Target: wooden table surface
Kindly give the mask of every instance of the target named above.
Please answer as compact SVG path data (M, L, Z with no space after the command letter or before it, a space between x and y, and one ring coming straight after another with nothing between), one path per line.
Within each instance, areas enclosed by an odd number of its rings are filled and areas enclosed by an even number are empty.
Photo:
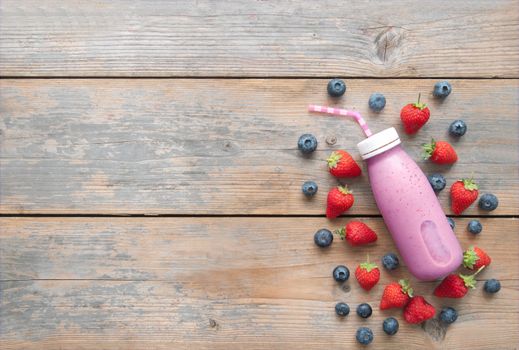
M0 325L0 349L356 349L355 331L361 324L374 329L374 349L515 349L519 347L519 4L513 0L473 1L248 1L111 1L5 0L0 3ZM435 307L454 306L460 314L457 322L447 328L434 319L422 325L407 325L398 311L379 311L377 306L385 283L410 276L405 265L393 272L382 271L381 282L369 293L362 291L352 277L343 287L332 281L331 270L341 263L353 268L369 254L377 258L396 249L378 212L356 146L362 136L359 128L350 121L306 113L309 102L358 109L375 132L396 125L406 149L426 173L441 172L450 184L460 177L475 176L482 193L493 192L499 197L499 208L489 214L473 206L456 219L455 232L464 248L475 244L484 248L494 260L478 277L478 287L460 301L432 297L435 282L410 281ZM362 165L364 176L348 181L357 201L347 215L331 222L324 217L326 191L338 182L327 173L325 159L333 149L348 149ZM376 245L353 249L337 239L329 250L318 250L312 239L318 228L339 228L354 217L369 224L380 234ZM414 137L403 134L399 118L400 107L415 100L419 91L432 110L431 121ZM420 159L420 145L432 137L452 141L460 159L453 167L438 167ZM342 300L354 308L363 301L374 305L374 316L363 321L353 313L342 321L334 314L334 304ZM296 148L297 138L306 131L315 134L320 145L311 157L302 157ZM336 102L327 98L326 82L337 75L349 86L346 95ZM432 85L441 78L451 81L454 92L443 102L432 98ZM377 90L387 97L387 107L379 114L368 111L367 97ZM450 121L460 118L468 123L468 133L458 141L446 134ZM400 322L400 332L392 338L381 332L382 319L394 315ZM321 188L315 198L307 201L299 190L303 181L314 179ZM503 287L497 295L484 295L482 281L498 277ZM478 218L485 228L478 237L466 232L469 219ZM438 196L447 214L451 215L447 189ZM337 144L325 143L334 136Z

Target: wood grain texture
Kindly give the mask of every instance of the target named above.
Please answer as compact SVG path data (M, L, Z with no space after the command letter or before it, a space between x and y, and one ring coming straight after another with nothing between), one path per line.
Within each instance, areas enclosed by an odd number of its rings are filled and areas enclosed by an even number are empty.
M157 214L236 214L319 215L324 213L327 190L338 183L327 171L325 160L333 149L345 148L361 163L355 145L363 138L359 127L350 120L307 113L306 108L309 103L334 104L326 96L326 80L223 79L38 80L0 80L0 213ZM375 80L349 79L348 93L337 105L358 109L365 117L374 132L396 125L406 149L427 173L438 172L445 174L449 185L457 179L473 175L480 186L481 193L492 192L499 196L500 206L492 215L516 215L519 208L519 167L518 80L451 80L454 91L443 103L433 99L430 92L435 80ZM419 91L432 110L431 120L416 136L408 137L402 132L399 111L403 105L415 101ZM460 161L450 168L435 165L421 159L421 144L433 138L452 141ZM360 178L345 181L355 193L356 203L348 214L378 214L368 183L365 164L361 164L364 174ZM303 157L296 147L298 137L306 131L315 134L319 142L318 150L310 157ZM371 113L367 106L368 96L375 91L384 93L389 103L381 114ZM468 123L468 133L459 140L450 138L447 131L449 124L459 117ZM321 189L313 200L305 200L300 189L303 182L312 178ZM448 189L439 195L443 206L449 214ZM463 214L487 215L474 205ZM332 147L324 141L333 135L338 139Z
M423 295L438 308L449 305L456 308L460 314L458 322L447 328L432 320L422 327L405 324L399 311L380 311L376 307L370 320L362 320L355 315L355 307L363 301L377 306L384 285L390 281L410 277L405 265L393 272L382 271L381 283L368 293L360 289L353 276L344 286L337 285L330 276L335 265L346 264L351 270L369 254L377 261L384 253L396 250L380 218L362 219L380 234L375 245L355 249L337 239L329 249L321 250L313 244L313 232L322 227L336 228L347 223L342 218L331 226L324 218L211 218L1 218L0 223L0 269L1 273L0 334L3 349L34 348L100 348L261 349L274 348L295 349L304 344L306 349L355 347L354 333L358 326L367 325L375 331L375 348L399 349L405 341L407 348L426 349L438 348L513 349L518 345L518 325L519 257L515 250L519 243L517 219L482 218L483 231L477 238L466 231L467 219L457 219L456 233L463 247L475 244L485 249L493 258L492 264L478 276L479 281L496 277L502 281L502 290L494 296L484 295L482 282L462 300L440 299L430 296L436 283L411 281L417 293ZM393 315L401 321L399 334L392 338L385 336L381 329L382 319ZM344 321L336 317L333 308L337 301L348 302L353 311Z
M113 1L3 0L0 5L0 76L237 76L260 77L272 76L441 77L519 77L519 5L515 0L477 1L426 1L398 0L385 3L359 0L339 3L332 1L267 2L263 1L158 1Z

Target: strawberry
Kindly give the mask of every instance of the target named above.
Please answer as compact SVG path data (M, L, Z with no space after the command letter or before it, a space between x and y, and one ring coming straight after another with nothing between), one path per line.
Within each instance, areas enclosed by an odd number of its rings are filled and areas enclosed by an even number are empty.
M462 179L453 183L450 190L451 200L451 207L453 212L457 215L459 215L466 209L474 202L475 202L478 196L478 187L476 183L471 179Z
M413 294L413 290L410 286L408 280L403 280L403 279L398 282L391 283L385 287L380 304L380 309L383 310L391 308L401 308L406 306Z
M464 252L463 259L463 265L468 269L473 270L477 270L484 266L489 266L491 262L491 258L486 252L481 249L477 247L471 247Z
M456 162L458 158L456 153L452 146L448 142L444 141L436 141L432 139L430 144L423 144L423 148L424 152L423 157L425 159L429 159L433 162L437 164L452 164Z
M430 304L421 296L416 296L411 298L404 310L404 319L409 323L413 324L417 324L422 322L431 318L435 315L435 308Z
M444 278L442 282L435 288L433 294L438 297L457 298L463 298L467 293L469 288L475 288L476 281L475 277L484 267L480 267L477 272L472 275L455 274L451 274Z
M354 201L354 197L348 189L347 186L338 186L333 188L329 191L327 199L327 203L326 216L329 218L335 218L347 210L353 205Z
M430 116L430 111L426 104L420 102L420 93L417 102L415 103L408 104L401 109L400 116L403 123L404 129L407 134L413 134L417 132L428 120Z
M360 286L367 291L373 288L378 282L380 278L380 271L375 263L369 263L369 256L368 261L364 263L362 263L357 267L355 272L355 276Z
M363 223L359 221L350 221L345 228L342 228L335 231L342 239L346 238L350 245L357 246L372 243L376 241L378 237L374 231L370 227Z
M361 175L361 169L349 153L343 150L333 151L327 160L329 171L333 176L341 178L346 177L355 177Z

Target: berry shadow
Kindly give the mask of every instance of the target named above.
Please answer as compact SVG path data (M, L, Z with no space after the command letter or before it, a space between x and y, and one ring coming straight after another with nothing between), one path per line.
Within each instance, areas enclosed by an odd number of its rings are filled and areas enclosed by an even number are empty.
M343 96L335 97L331 96L327 94L326 102L326 106L328 106L338 108L344 108L344 107L347 103L348 89L346 89L346 91ZM351 109L353 107L351 107L347 109Z
M454 136L447 132L447 137L450 143L455 144L461 144L463 141L463 137L465 136L457 137L459 136Z
M348 319L352 316L351 314L351 310L349 315L345 316L340 316L336 314L336 319L340 322L348 322Z
M330 254L331 254L332 249L331 248L334 243L332 240L332 243L327 247L320 247L315 244L314 245L316 250L319 251L319 254L325 254L323 255ZM335 242L335 237L334 240Z
M496 299L499 298L499 293L501 293L503 289L503 285L501 285L501 289L499 292L495 293L486 293L482 287L479 291L479 293L481 293L483 297L486 301L491 302ZM485 283L486 279L482 280L478 280L478 284L480 283L483 285Z
M480 234L473 234L466 230L465 230L464 234L468 235L468 238L471 243L471 245L474 245L476 240L478 240L478 235Z
M432 94L432 90L431 93L427 95L427 104L435 109L438 107L440 107L445 104L448 103L448 96L444 98L436 97Z
M306 160L314 160L318 159L316 155L316 152L317 150L311 153L302 153L301 151L297 150L296 151L298 152L297 156L302 158Z

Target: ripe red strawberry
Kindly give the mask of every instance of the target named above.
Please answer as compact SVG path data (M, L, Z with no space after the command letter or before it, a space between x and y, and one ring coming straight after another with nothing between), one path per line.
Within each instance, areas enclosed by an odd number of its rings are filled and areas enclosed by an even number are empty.
M329 218L335 218L340 215L347 210L353 205L354 201L354 197L348 189L347 186L340 186L332 188L329 192L327 199L327 203L326 216Z
M403 123L404 129L407 134L413 134L417 132L428 120L430 116L430 111L426 104L420 102L420 93L417 102L415 103L408 104L401 109L400 116Z
M472 275L455 274L451 274L444 278L442 282L436 287L433 293L436 297L459 298L464 297L467 293L469 288L475 288L476 283L475 276L481 271L483 267L480 267L478 271Z
M361 169L349 153L343 150L333 151L327 160L329 171L333 176L341 178L346 177L355 177L361 175Z
M342 239L346 238L350 245L357 246L372 243L376 241L378 237L374 231L368 226L366 224L359 221L350 221L345 228L342 228L335 231Z
M380 278L380 271L375 263L369 263L369 256L368 261L364 263L362 263L357 267L355 272L355 276L360 286L367 291L373 288L378 282Z
M423 147L424 153L423 158L428 159L437 164L452 164L456 162L458 158L456 153L452 146L448 142L444 141L436 141L432 139L430 144L424 144Z
M465 210L474 202L475 202L478 196L478 187L476 183L471 179L462 179L453 183L450 190L451 200L451 207L453 212L457 215L459 215Z
M435 313L435 308L430 304L421 296L416 296L411 298L404 310L404 319L409 323L413 324L417 324L434 317Z
M477 247L471 247L464 252L463 258L463 265L468 269L473 270L477 270L484 266L489 266L491 262L491 258L486 252L481 249Z
M406 306L413 294L413 290L410 286L408 280L401 279L398 283L396 282L391 283L385 287L381 300L379 308L382 310L393 308L401 308Z

